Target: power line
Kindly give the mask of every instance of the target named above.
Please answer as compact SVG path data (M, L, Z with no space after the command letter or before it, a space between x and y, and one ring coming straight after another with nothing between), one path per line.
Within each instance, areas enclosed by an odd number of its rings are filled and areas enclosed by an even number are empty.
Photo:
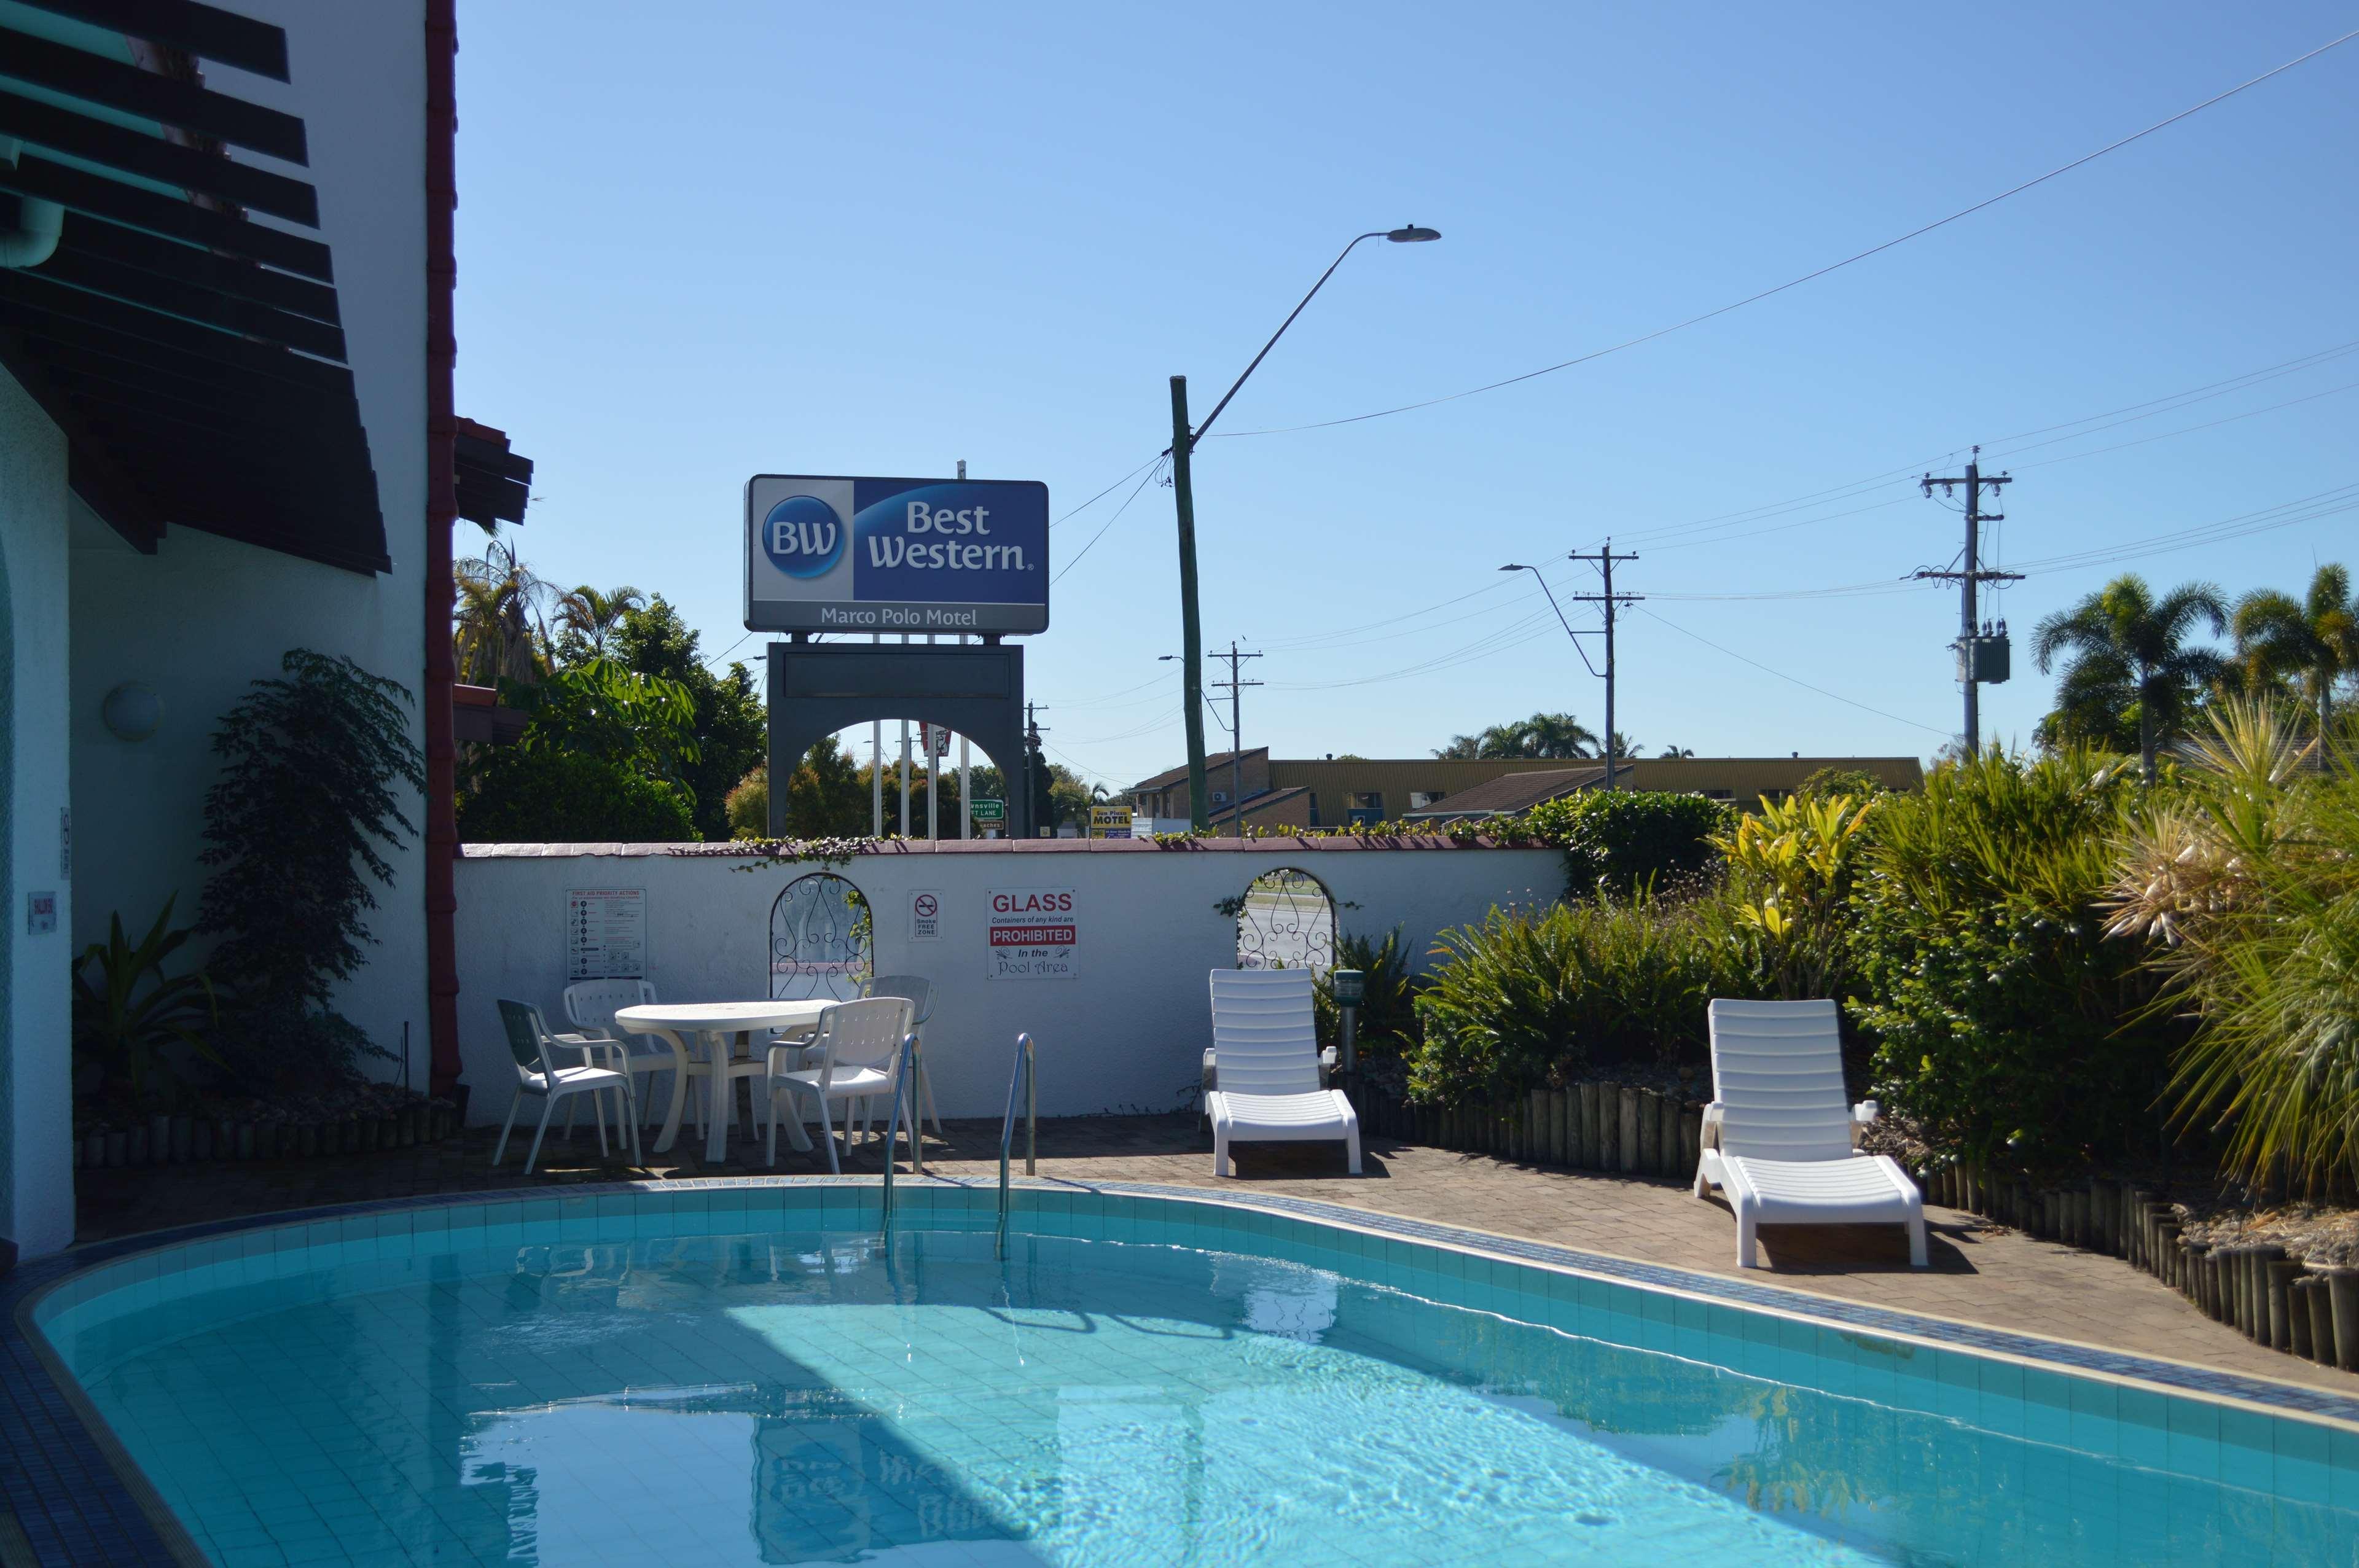
M1641 613L1716 651L1777 677L1835 700L1888 719L1948 738L1948 731L1877 708L1779 671L1700 635L1650 610L1642 610Z
M1083 547L1051 578L1051 587L1079 564L1129 508L1147 486L1155 477L1155 469L1164 460L1159 458L1147 465L1148 470L1121 505Z
M1163 460L1163 454L1158 453L1080 504L1069 509L1053 520L1049 525L1052 528L1089 509L1122 485L1136 476L1144 470L1153 467Z
M2000 192L1869 248L1735 301L1635 338L1540 368L1460 392L1363 414L1295 426L1220 433L1214 439L1302 432L1367 421L1445 404L1517 384L1648 343L1804 285L1955 222L2110 154L2243 92L2359 37L2354 28L2289 60L2141 129Z

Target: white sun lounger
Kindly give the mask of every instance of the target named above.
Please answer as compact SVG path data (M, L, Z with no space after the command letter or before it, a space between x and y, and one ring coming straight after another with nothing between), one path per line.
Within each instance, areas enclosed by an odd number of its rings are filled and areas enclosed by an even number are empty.
M1761 1224L1902 1224L1908 1227L1912 1266L1928 1266L1927 1240L1919 1190L1892 1158L1858 1152L1856 1133L1878 1114L1874 1100L1847 1108L1834 1001L1753 1001L1713 1000L1709 1011L1715 1100L1705 1108L1695 1195L1704 1198L1714 1184L1722 1188L1736 1215L1738 1266L1756 1268L1756 1227Z
M1360 1132L1355 1112L1342 1091L1322 1087L1314 1012L1312 975L1306 969L1247 970L1211 970L1211 999L1213 1035L1210 1076L1215 1085L1203 1097L1214 1135L1214 1174L1230 1176L1230 1144L1254 1141L1343 1141L1346 1145L1350 1174L1362 1173Z

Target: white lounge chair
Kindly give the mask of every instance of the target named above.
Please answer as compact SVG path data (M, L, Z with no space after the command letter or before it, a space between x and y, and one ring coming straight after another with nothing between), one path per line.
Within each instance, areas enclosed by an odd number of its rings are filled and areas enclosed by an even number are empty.
M500 1163L525 1097L542 1097L545 1105L525 1165L526 1175L532 1172L557 1100L589 1093L597 1118L602 1156L608 1151L603 1094L609 1089L618 1093L627 1145L635 1164L640 1163L637 1113L630 1073L621 1065L622 1046L614 1042L590 1042L579 1047L586 1060L600 1060L603 1065L559 1066L553 1054L559 1047L538 1008L503 998L497 1003L518 1076L518 1087L492 1159L495 1168Z
M1705 1108L1695 1195L1702 1199L1715 1184L1723 1189L1736 1215L1738 1266L1756 1268L1756 1227L1761 1224L1902 1224L1908 1227L1912 1266L1928 1266L1921 1194L1894 1160L1856 1151L1858 1131L1876 1118L1875 1101L1846 1106L1836 1008L1833 1000L1760 1001L1713 1000L1708 1007L1715 1100Z
M1234 1141L1342 1141L1346 1144L1350 1174L1363 1172L1359 1124L1350 1102L1341 1091L1324 1088L1316 1035L1312 976L1308 969L1256 970L1213 969L1210 977L1213 1038L1204 1101L1214 1136L1214 1174L1230 1176L1230 1146Z

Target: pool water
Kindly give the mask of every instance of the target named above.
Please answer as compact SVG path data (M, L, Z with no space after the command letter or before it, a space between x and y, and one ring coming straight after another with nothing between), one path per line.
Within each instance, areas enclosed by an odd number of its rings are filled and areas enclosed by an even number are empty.
M2014 1433L1507 1317L1332 1271L1244 1252L1067 1237L1019 1236L1003 1264L986 1231L899 1228L886 1244L788 1213L779 1230L529 1245L453 1246L422 1256L321 1254L322 1268L183 1295L53 1329L91 1398L202 1550L221 1564L416 1563L1350 1564L2353 1562L2359 1513L2189 1473L2188 1462L2135 1464L2098 1412L2047 1433Z

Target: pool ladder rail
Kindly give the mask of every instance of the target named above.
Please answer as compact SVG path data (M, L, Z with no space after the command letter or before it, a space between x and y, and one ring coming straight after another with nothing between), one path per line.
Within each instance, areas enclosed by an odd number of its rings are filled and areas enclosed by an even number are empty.
M1027 1033L1018 1034L1000 1142L996 1246L997 1257L1004 1260L1007 1254L1007 1240L1011 1206L1010 1159L1019 1085L1024 1092L1027 1148L1025 1169L1027 1176L1037 1174L1037 1079L1032 1036Z
M923 1126L915 1113L919 1081L915 1075L922 1069L922 1048L915 1030L906 1033L901 1044L897 1087L884 1147L881 1231L889 1231L893 1217L895 1165L894 1146L900 1130L904 1101L910 1103L909 1145L913 1175L923 1176Z
M1023 1089L1027 1141L1026 1175L1037 1174L1037 1084L1032 1037L1027 1033L1018 1034L1000 1145L999 1195L996 1246L999 1258L1005 1259L1011 1202L1010 1164L1018 1087ZM900 1090L895 1095L886 1139L880 1234L889 1233L894 1216L896 1163L892 1152L899 1133L905 1102L911 1102L910 1148L913 1173L922 1176L922 1129L915 1115L915 1072L922 1054L917 1033L910 1032L901 1042Z

